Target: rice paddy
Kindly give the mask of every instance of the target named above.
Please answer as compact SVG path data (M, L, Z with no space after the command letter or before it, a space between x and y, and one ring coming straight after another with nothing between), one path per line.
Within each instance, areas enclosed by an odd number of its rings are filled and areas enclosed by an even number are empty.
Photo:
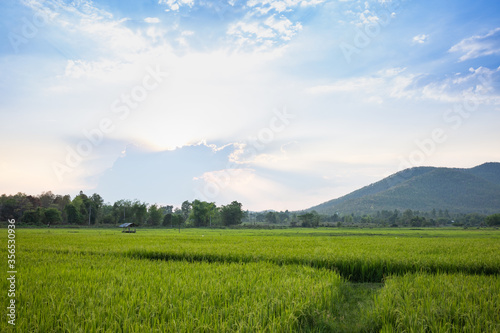
M496 230L293 229L277 230L243 230L189 229L180 231L161 229L140 230L135 234L123 234L113 229L18 229L16 234L17 286L16 298L17 316L15 328L4 319L0 323L0 331L37 332L500 332L500 232ZM7 258L7 232L2 230L2 257ZM6 306L8 302L7 293L1 292L0 301ZM1 289L8 291L8 281L2 278Z

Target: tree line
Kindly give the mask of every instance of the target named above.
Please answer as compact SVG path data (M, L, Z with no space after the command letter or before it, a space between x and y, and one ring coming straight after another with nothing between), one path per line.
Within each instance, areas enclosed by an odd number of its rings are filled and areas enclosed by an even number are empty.
M82 225L115 225L129 222L145 226L155 226L176 227L181 225L197 227L216 226L227 226L241 224L245 213L242 209L242 204L236 201L219 207L214 203L197 200L190 202L186 200L181 206L176 208L172 205L163 206L156 204L149 204L136 200L119 200L112 204L104 202L103 198L98 194L87 195L81 191L73 198L69 195L57 195L49 191L36 196L19 193L15 195L3 194L0 198L0 221L6 221L12 219L22 223L34 225L52 225L59 224Z
M300 212L280 211L247 212L242 210L242 204L236 201L219 207L214 203L197 200L190 202L186 200L178 208L171 205L148 204L137 200L119 200L112 204L105 202L99 194L86 195L82 191L72 199L70 195L57 195L49 191L36 196L20 193L0 196L0 221L14 219L19 222L34 225L68 224L73 225L116 225L129 222L145 226L153 226L176 227L180 226L193 227L227 226L245 224L272 225L294 227L333 227L362 225L388 227L398 227L479 226L500 226L500 213L488 216L475 213L469 214L458 213L453 214L446 210L434 209L428 213L409 209L403 211L395 210L382 210L370 215L344 214L336 213L331 215L305 211Z
M428 227L451 226L469 227L476 226L500 226L500 214L489 215L474 213L467 214L461 213L451 213L446 209L433 209L429 212L425 212L408 209L402 211L397 210L385 210L377 211L372 214L358 214L354 213L344 214L339 213L331 214L320 214L315 211L305 211L299 212L279 211L253 212L249 214L249 222L254 223L265 223L271 225L287 225L291 227L326 227L357 226L362 225L384 227Z

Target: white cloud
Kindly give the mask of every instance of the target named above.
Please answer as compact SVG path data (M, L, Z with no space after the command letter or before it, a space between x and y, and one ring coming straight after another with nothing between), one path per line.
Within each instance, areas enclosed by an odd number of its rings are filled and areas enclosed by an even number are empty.
M414 36L412 40L413 42L418 44L422 44L426 42L427 42L429 35L423 34L419 34L421 35Z
M375 75L358 77L341 80L329 84L309 87L306 91L311 94L323 94L352 93L361 98L364 102L380 104L389 98L395 99L424 100L452 103L458 103L472 96L482 96L477 101L482 104L500 104L500 97L494 88L495 82L498 82L500 74L500 67L494 70L482 67L476 69L471 68L468 73L460 74L450 78L446 77L426 83L426 75L405 73L405 69L399 68L393 68L379 71Z
M140 32L128 29L125 25L129 18L117 19L109 12L94 6L93 2L84 0L67 4L61 1L53 0L42 1L40 0L32 0L26 4L37 13L51 18L49 24L57 28L66 34L64 37L56 36L61 40L67 39L72 40L64 48L71 48L67 53L72 55L78 53L88 52L88 48L92 47L93 52L98 58L99 50L106 50L103 57L119 57L123 59L130 54L147 47L148 41L142 36ZM56 48L60 45L55 44Z
M420 98L444 102L455 103L464 103L464 101L473 101L479 105L500 105L500 96L498 92L495 88L500 78L500 68L492 70L484 67L470 68L468 73L456 75L456 77L446 78L442 80L430 83L421 88Z
M340 80L332 84L326 85L315 86L308 89L308 92L314 94L330 93L335 92L365 92L369 91L373 92L375 88L380 86L385 83L383 79L379 78L363 77L351 79Z
M120 62L116 62L109 60L105 60L98 62L90 62L82 60L68 60L65 70L65 77L76 79L80 79L86 77L91 77L99 79L105 80L109 79L109 75L115 71L121 68Z
M244 36L250 35L257 40L270 39L274 38L276 35L274 31L269 27L262 25L258 22L246 23L248 22L238 22L230 26L228 30L228 35L237 35L240 39L246 37Z
M148 17L143 20L147 23L155 24L160 23L160 19L158 18L150 17Z
M31 99L19 98L13 102L12 114L18 113L24 117L15 128L22 128L26 143L37 142L36 148L25 151L17 145L9 151L0 167L4 176L0 181L13 190L42 191L50 187L55 191L86 189L97 176L111 167L126 145L131 142L151 150L151 155L177 147L185 147L205 139L222 147L232 141L230 154L213 167L190 173L177 188L191 190L193 178L201 184L223 178L228 160L241 166L219 199L237 199L254 208L304 208L355 189L355 185L337 184L343 172L352 172L359 186L366 185L365 179L359 182L360 164L391 165L391 160L419 135L416 131L436 125L425 115L443 112L443 103L463 101L465 96L483 91L488 98L481 102L500 105L500 100L493 90L498 86L500 70L476 67L465 73L451 77L436 77L411 72L411 68L388 68L374 73L370 67L354 72L332 59L328 43L335 43L336 36L329 31L326 39L313 16L303 20L298 8L318 5L324 1L253 1L248 8L237 1L227 32L229 36L216 36L228 44L198 51L194 43L207 35L195 24L183 25L183 20L158 24L136 24L94 7L90 1L77 1L73 7L64 1L33 1L51 17L49 33L54 30L70 43L53 38L68 48L75 48L66 59L37 57L36 62L45 71L24 67L20 57L0 65L24 69L28 88L17 84L16 92ZM83 161L62 185L58 183L49 167L39 172L40 166L50 166L54 160L65 161L67 143L72 147L85 138L83 131L97 128L102 117L111 117L117 129L105 135L104 143ZM113 102L143 82L146 67L157 65L171 75L130 112L130 117L123 121L111 111ZM293 108L298 120L275 136L275 141L247 158L243 155L245 138L258 136L274 115L271 110L284 105ZM167 173L153 162L144 163L143 156L137 156L136 162L128 170L144 174L143 168L158 172L151 182L159 191L152 193L138 180L127 194L148 200L161 200L165 188L173 188L170 183L160 186L155 182ZM387 21L372 1L369 13L363 2L353 1L346 5L354 7L345 20L365 23ZM293 39L310 20L309 36L318 35L311 43L325 43L325 52L315 52L301 43L309 37ZM175 179L180 171L196 166L205 166L213 160L211 151L194 162L188 159L170 173ZM32 111L34 122L48 134L53 131L57 137L50 141L22 123L31 116L19 104ZM169 10L180 11L194 7L195 1L166 1L159 2ZM21 184L24 175L30 175L33 187L16 188L8 179L12 176ZM107 200L123 193L109 185L104 193ZM57 120L55 124L38 123L37 115ZM473 49L481 53L488 38L476 38L483 47ZM6 75L6 87L13 80L22 81L15 75ZM235 51L232 44L254 46ZM116 182L133 178L125 172ZM165 160L165 166L177 163L175 158ZM158 18L148 17L143 22L155 23ZM322 181L314 184L308 180L317 176ZM427 40L427 35L419 35L416 41ZM481 141L472 136L465 136L475 143ZM32 59L24 58L24 63L33 65ZM225 27L228 21L214 20ZM468 53L465 46L458 50L454 51ZM481 84L482 78L491 83ZM35 84L44 87L32 89Z
M298 22L299 23L294 24L289 20L287 18L283 17L276 19L274 15L265 20L265 24L272 29L277 32L281 39L286 40L290 40L296 33L302 29L302 25Z
M279 13L289 11L299 6L302 7L316 6L324 2L324 0L250 0L246 2L248 7L255 8L258 12L262 13L266 13L271 10L275 11Z
M158 4L164 5L167 7L166 11L177 11L182 7L188 6L190 8L194 6L194 0L158 0Z
M241 46L246 46L250 45L257 46L263 46L264 48L268 48L290 40L294 36L303 28L300 22L293 23L287 18L281 15L278 19L275 15L271 15L263 21L259 20L251 20L247 18L233 24L228 27L227 34L236 38L237 43Z
M251 46L262 49L279 46L285 42L290 41L298 32L302 30L302 24L299 17L293 15L300 8L317 6L325 1L322 0L250 0L245 3L249 10L244 17L237 21L230 24L227 30L227 34L235 38L237 44L242 47Z
M378 22L379 21L379 17L375 14L369 11L370 10L366 10L358 15L361 23L364 25L374 24Z
M496 55L500 54L500 27L490 31L484 35L477 35L464 39L449 49L449 53L450 52L464 53L459 59L460 61L464 61L490 55Z
M307 92L313 94L337 93L348 92L363 96L363 100L368 103L374 103L378 104L382 103L385 98L397 98L408 97L414 94L409 88L417 76L412 74L401 74L406 70L403 68L389 68L378 72L374 75L368 76L351 78L337 81L331 84L326 85L314 86L307 89Z

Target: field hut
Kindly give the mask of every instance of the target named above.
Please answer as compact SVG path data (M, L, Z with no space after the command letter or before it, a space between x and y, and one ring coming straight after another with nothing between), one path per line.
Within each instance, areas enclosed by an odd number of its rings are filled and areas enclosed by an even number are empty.
M138 226L134 223L125 223L118 226L121 228L123 228L122 233L136 233L136 229L132 230L131 229L132 227L136 227Z

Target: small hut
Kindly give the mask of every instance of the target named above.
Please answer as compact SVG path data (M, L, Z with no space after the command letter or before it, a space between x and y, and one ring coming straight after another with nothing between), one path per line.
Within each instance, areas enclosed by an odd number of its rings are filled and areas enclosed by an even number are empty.
M135 228L137 225L134 223L125 223L121 225L118 227L123 228L122 233L136 233L136 229L132 230L130 229L133 227Z

